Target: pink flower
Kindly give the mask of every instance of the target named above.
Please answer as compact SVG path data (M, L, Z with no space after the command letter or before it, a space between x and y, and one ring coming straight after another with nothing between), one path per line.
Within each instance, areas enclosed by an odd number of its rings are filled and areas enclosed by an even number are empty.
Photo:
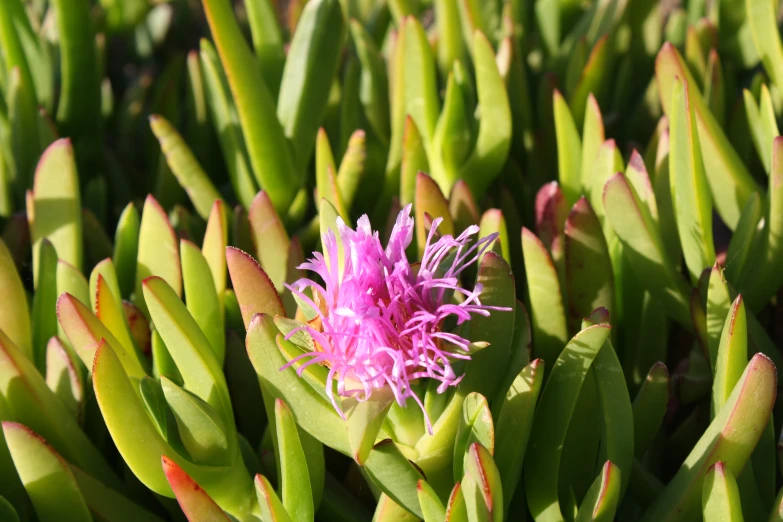
M480 228L471 226L456 238L448 234L433 240L442 217L433 221L419 267L408 262L405 252L413 237L414 223L410 204L399 213L387 246L384 251L377 232L373 232L366 214L360 218L356 230L351 229L338 217L337 226L344 251L342 267L336 237L331 230L321 238L326 256L316 252L314 258L298 267L317 273L324 282L324 286L305 277L288 288L318 314L312 322L290 333L288 338L299 330L306 330L313 338L317 349L291 361L288 366L302 359L309 359L298 368L299 375L309 364L323 364L329 367L326 392L339 414L344 417L333 393L333 383L336 378L338 396L354 396L361 401L369 399L374 390L388 386L399 404L404 406L408 398L413 398L423 410L423 402L411 389L411 382L421 378L439 380L438 393L458 384L462 378L452 368L452 361L470 359L468 340L455 333L443 331L444 321L452 317L458 326L476 314L488 316L491 310L511 311L510 309L482 305L479 298L483 285L477 284L471 292L459 286L459 275L466 267L475 262L498 235L490 235L469 246L470 239ZM303 292L310 287L312 299ZM462 299L454 300L453 294L461 294ZM425 420L430 431L431 427L425 411Z

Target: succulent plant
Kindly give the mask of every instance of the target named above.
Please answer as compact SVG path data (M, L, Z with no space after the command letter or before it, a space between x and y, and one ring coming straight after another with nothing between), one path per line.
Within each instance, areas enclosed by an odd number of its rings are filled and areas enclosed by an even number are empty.
M574 521L783 520L781 417L777 396L783 286L783 143L778 124L782 113L783 51L775 1L732 0L672 5L651 1L308 0L276 1L6 0L0 7L0 353L0 521L212 521Z

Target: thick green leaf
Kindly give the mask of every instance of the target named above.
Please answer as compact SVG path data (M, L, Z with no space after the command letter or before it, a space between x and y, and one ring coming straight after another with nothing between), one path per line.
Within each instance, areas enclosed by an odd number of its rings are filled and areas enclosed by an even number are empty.
M399 505L421 519L423 515L418 501L416 483L423 478L419 470L410 462L406 459L397 447L391 440L387 439L376 444L367 461L366 472L379 488Z
M715 263L715 252L712 234L712 204L702 158L701 149L694 111L687 85L676 79L673 83L671 107L669 112L671 149L669 156L669 173L673 207L686 264L689 270L692 281L697 281L704 269Z
M691 75L677 50L670 42L663 45L656 59L656 77L662 105L666 113L671 116L672 104L671 96L673 83L677 77L687 86L696 124L701 148L703 154L705 171L717 211L728 226L733 229L737 224L743 207L752 193L759 191L758 187L736 152L729 143L714 117L709 111Z
M592 92L587 98L582 135L582 151L580 172L581 186L581 192L586 195L593 202L591 194L593 187L593 180L592 178L601 148L605 140L605 132L603 119L600 108ZM621 168L617 168L613 171L621 170Z
M554 181L541 187L535 197L535 230L541 241L548 251L555 266L561 288L565 288L565 225L569 211L569 205L558 183Z
M229 519L216 503L209 496L187 473L172 460L163 455L161 458L163 470L183 512L188 519L194 521L207 520L217 522L228 522Z
M226 424L229 434L233 433L233 421L232 408L224 375L219 361L208 340L175 292L164 279L157 277L149 277L143 283L144 297L149 307L151 318L183 377L186 390L190 391L214 408ZM237 442L229 437L230 448Z
M486 36L477 30L473 35L473 59L476 70L476 83L480 113L477 136L473 151L461 171L461 178L466 180L476 197L482 197L487 188L500 172L506 162L511 143L512 131L512 121L508 96L504 81L499 72L492 46ZM449 187L455 180L451 179Z
M580 170L582 157L582 148L581 141L577 127L566 102L562 95L556 90L553 97L555 128L557 136L558 180L569 205L575 203L581 192Z
M315 391L298 377L294 368L281 369L287 362L277 345L278 330L271 317L263 313L254 315L249 326L246 341L249 357L258 375L263 391L273 398L281 398L291 407L298 425L323 443L347 455L351 454L344 423L336 413L333 407ZM281 338L280 344L289 343Z
M590 181L590 186L587 192L588 198L604 229L604 233L608 243L613 235L613 230L607 220L603 197L604 189L607 181L618 172L623 171L623 159L614 139L610 139L603 142L599 149L588 178Z
M762 84L760 93L759 110L760 122L765 135L764 146L761 150L768 159L770 152L769 143L780 134L776 119L775 107L773 103L770 91L765 84ZM765 164L768 168L768 173L771 162Z
M730 396L737 382L743 374L748 356L747 322L744 303L740 294L732 304L722 330L716 361L712 393L712 409L713 415L717 415Z
M214 202L222 199L219 193L187 144L174 127L163 116L153 114L150 118L150 126L160 144L162 152L166 158L169 167L182 187L187 193L195 209L202 218L207 219L209 215Z
M445 517L445 508L435 492L432 488L424 479L420 479L417 484L417 490L419 502L423 516L424 522L442 522Z
M166 443L151 420L133 385L110 346L103 342L97 349L92 374L96 397L108 429L123 459L142 483L158 494L171 497L173 493L161 466L161 456L165 456L172 460L199 484L225 510L240 519L248 517L254 503L252 499L250 478L241 460L237 449L231 465L219 467L199 466L188 462ZM130 424L134 430L126 429Z
M3 55L4 71L3 77L7 79L7 84L3 88L8 107L8 120L12 131L11 140L12 162L11 178L16 184L16 191L19 196L29 184L37 157L40 152L38 137L37 103L36 90L29 62L31 57L26 55L25 50L30 48L30 44L34 44L35 39L26 38L24 26L29 24L23 5L17 0L7 3L0 14L0 42L4 51Z
M758 105L752 92L747 89L743 89L743 96L745 117L747 121L747 125L757 154L767 172L769 172L769 155L764 153L766 147L764 127L762 126Z
M437 230L439 235L454 234L454 228L453 221L449 212L448 202L443 195L437 183L429 176L420 171L416 176L415 193L415 215L416 239L420 258L423 254L433 221L439 218L443 218Z
M742 283L742 277L752 271L748 262L752 255L754 248L761 239L762 235L759 224L764 214L761 198L758 194L754 194L748 200L729 243L726 255L726 278L734 284ZM758 267L753 265L754 278Z
M324 83L330 83L337 70L339 54L345 38L345 23L339 0L313 0L306 4L291 42L283 73L277 107L277 116L286 136L291 143L296 164L302 169L306 166L312 152L317 131L324 115L330 90L322 87ZM278 172L277 176L288 176L294 179L301 179L292 173Z
M87 368L91 368L94 360L95 351L102 340L110 344L116 353L128 375L137 378L145 376L146 372L139 359L137 354L133 349L127 350L124 344L120 342L89 308L71 294L64 293L57 299L57 311L60 327Z
M708 284L706 314L706 323L708 342L708 350L710 358L711 368L715 369L721 339L721 335L731 304L731 298L722 267L716 263L711 270Z
M503 516L504 510L502 484L500 475L490 452L477 442L470 445L466 462L466 474L462 482L469 518L472 512L479 516L486 515L486 520L493 522L500 522L504 520Z
M205 257L197 247L188 241L182 240L180 244L183 278L187 307L189 312L209 342L216 356L218 362L221 367L225 356L225 325L224 315L209 265Z
M599 460L606 457L600 457L603 424L601 400L598 394L596 374L593 367L587 374L576 403L562 452L559 479L562 511L569 514L577 512L577 500L585 496L594 480Z
M603 100L606 92L611 85L607 78L611 76L612 54L612 42L607 34L596 41L588 57L579 79L569 97L569 105L577 127L582 126L585 121L588 101L588 97L593 95Z
M212 407L195 395L181 388L163 375L160 379L164 396L173 414L178 427L178 432L184 446L193 461L200 464L218 466L228 464L234 455L230 448L226 427L221 420L219 415Z
M333 155L325 129L321 128L317 134L316 143L316 158L315 162L316 170L316 185L319 197L327 200L338 212L341 217L345 220L349 220L347 208L344 204L340 189L337 182L336 173L336 168Z
M86 0L55 0L52 4L56 14L60 53L60 69L61 86L58 107L57 120L64 135L74 137L77 149L85 156L96 155L102 144L100 79L94 35L90 18L90 3Z
M599 455L599 461L611 461L621 473L620 488L620 498L624 494L630 478L634 457L634 438L629 436L634 430L635 426L632 407L622 368L612 343L608 339L595 358L592 368L595 374L602 415L602 440Z
M274 98L276 98L279 90L285 61L285 54L284 43L275 8L274 2L267 0L251 0L245 3L255 52L267 87Z
M268 274L278 292L283 293L284 288L283 284L286 280L288 269L288 254L290 246L290 239L279 216L275 211L269 196L265 191L261 191L253 200L249 208L248 215L250 226L251 235L257 256L264 270Z
M32 357L33 349L28 299L13 258L5 243L0 240L0 291L4 297L2 309L0 316L0 328L15 345L19 347L28 358ZM42 323L40 328L46 328Z
M105 258L96 264L90 274L89 281L89 301L95 311L97 311L98 303L100 296L100 286L108 287L111 292L112 301L117 308L122 310L122 298L120 293L119 284L114 264L111 258Z
M480 227L478 237L483 238L493 234L497 233L498 237L488 245L486 252L491 251L501 255L504 260L510 265L512 263L511 256L511 248L506 223L503 213L500 209L493 208L485 211L480 220L479 227ZM478 261L480 264L484 257L483 254Z
M395 401L390 389L377 390L366 400L360 401L354 396L342 400L342 408L346 417L346 424L352 457L360 465L364 465L374 445L383 423L390 408Z
M344 204L350 208L354 202L361 183L365 174L365 165L368 158L368 147L365 130L358 129L353 132L348 140L337 174L337 182Z
M79 180L72 146L69 139L61 139L52 144L43 154L36 169L33 187L32 215L28 211L33 247L34 281L38 281L40 247L42 239L47 238L54 246L60 259L81 270L83 258L82 244L81 209L79 190Z
M450 180L460 177L459 170L469 153L472 146L472 122L469 118L468 108L470 101L465 99L466 94L454 76L461 70L457 70L450 74L447 83L443 109L437 123L432 145L431 154L432 169L437 179Z
M495 436L496 441L495 448L496 461L501 480L507 493L504 499L507 512L512 498L511 492L515 492L521 476L523 464L534 418L534 412L544 378L544 360L536 359L521 371L506 394L496 423Z
M114 251L112 256L116 269L119 287L123 298L129 298L135 287L135 278L140 228L140 220L138 212L133 203L129 203L124 209L119 219L114 240Z
M119 487L119 481L101 454L81 430L75 418L50 389L27 357L0 331L0 393L9 414L8 419L23 424L42 436L62 455L71 462L99 478L111 487Z
M587 61L588 55L590 48L585 38L581 38L573 43L567 60L565 73L564 86L565 95L570 97L574 92L583 70Z
M170 410L163 392L162 386L160 381L151 377L143 377L139 382L139 390L141 398L155 426L160 434L164 439L169 440L169 414Z
M275 421L281 473L280 486L283 506L293 522L308 522L313 520L314 514L313 494L311 489L306 456L301 445L296 424L290 410L282 400L278 398L275 402Z
M709 53L705 78L704 96L708 107L718 123L723 127L726 119L726 79L723 67L716 49L712 48Z
M449 209L455 225L455 233L460 233L465 230L468 226L478 223L480 219L479 207L468 186L462 179L455 183L449 196Z
M34 88L35 98L44 109L51 110L53 99L54 83L51 57L45 39L38 34L40 27L33 27L34 18L26 11L24 2L14 0L6 3L0 30L0 40L5 51L4 61L9 70L13 67L18 67L22 70L29 68L30 81ZM28 71L21 74L27 75Z
M10 70L7 89L8 119L10 130L10 151L9 164L13 166L10 172L11 185L15 190L18 198L30 184L38 157L40 153L40 137L33 88L31 82L27 80L20 71L19 65Z
M163 209L153 196L149 195L145 201L141 222L139 229L137 261L135 281L135 304L142 310L145 315L149 315L142 284L149 276L156 276L164 279L179 296L182 291L182 278L178 240L167 215Z
M535 11L536 21L540 31L542 40L547 53L552 56L556 55L561 43L561 3L556 0L544 0L535 3Z
M637 457L641 457L650 445L657 434L664 419L668 405L669 397L670 375L664 363L658 362L653 365L633 401L633 416L634 452Z
M46 346L45 358L46 369L45 376L47 385L55 394L74 417L78 419L85 396L83 379L80 369L77 365L76 358L65 347L57 337L53 335Z
M405 35L405 30L399 30L390 34L390 53L387 59L389 80L390 100L391 135L385 171L384 192L389 194L388 201L391 201L391 195L397 192L399 188L399 172L402 155L402 147L404 131L407 119L411 117L406 108L405 79L405 60L406 56L404 47Z
M466 365L466 375L460 385L460 390L465 393L475 391L487 397L494 397L498 392L501 382L498 377L507 369L511 352L511 344L514 332L515 282L509 266L501 257L493 252L486 252L479 267L475 284L483 287L481 298L483 305L499 307L488 316L477 316L461 326L461 334L473 343L488 343L488 347L472 355L472 359Z
M457 482L454 487L449 497L446 507L446 512L444 522L467 522L469 521L463 490L460 482Z
M603 199L607 219L619 237L623 247L623 253L628 259L638 278L646 284L647 290L665 306L669 315L687 327L691 324L688 286L669 258L662 242L660 234L649 212L626 177L619 172L606 183Z
M231 99L229 85L219 61L216 51L209 41L201 39L201 51L200 55L206 93L211 120L219 141L229 178L239 201L245 208L249 207L258 190L253 175L239 122L239 118Z
M382 56L371 36L357 20L350 20L350 33L361 68L359 98L364 110L364 114L367 118L374 132L384 143L388 143L390 135L389 84L387 76L387 70Z
M183 132L186 140L200 162L204 164L207 172L212 171L217 163L217 157L214 153L214 138L213 129L210 127L204 76L198 51L192 50L187 53L186 63L187 71L186 94L186 108L185 112L187 116L184 122Z
M213 205L210 212L202 245L202 252L210 269L220 303L221 311L223 308L223 295L226 288L226 248L228 241L228 228L226 206L224 202L220 201L216 201Z
M548 253L542 242L528 228L522 228L522 248L525 261L525 272L528 283L528 292L533 332L533 355L547 361L551 368L567 341L567 332L566 319L557 272Z
M406 18L400 28L402 35L402 49L396 52L402 53L403 59L402 79L403 83L405 114L411 116L427 147L432 143L439 112L439 104L437 86L435 60L423 26L419 20L411 16ZM438 184L445 189L449 188L446 180L438 179Z
M89 510L70 471L66 462L48 445L44 439L22 424L7 421L2 423L5 440L17 471L31 499L38 518L41 522L60 521L64 518L78 522L88 522L92 520Z
M457 431L454 447L454 463L453 467L455 480L462 478L465 470L465 464L469 456L468 451L471 445L477 442L488 449L490 453L494 453L495 439L495 431L492 416L486 398L480 394L474 392L467 395L462 404L462 413Z
M767 193L767 206L763 236L756 246L752 253L753 263L746 265L747 270L738 284L747 298L750 310L757 310L764 306L783 284L783 273L777 269L779 265L779 260L783 254L783 137L776 137L772 144L772 165L769 178L769 187Z
M244 136L250 162L257 181L269 195L276 208L281 212L287 210L301 184L301 171L296 169L284 132L275 115L275 105L258 66L240 30L228 0L203 0L204 9L236 104L238 116Z
M609 251L598 219L588 201L582 196L572 208L565 223L565 272L566 294L568 301L569 320L573 330L577 329L582 319L599 307L605 307L611 314L614 309L614 276Z
M702 511L704 520L730 522L743 522L743 518L739 492L735 478L731 471L724 463L719 461L710 468L705 476L702 494Z
M439 472L443 474L445 480L450 484L452 480L452 458L454 453L453 448L456 441L457 431L462 413L462 405L465 397L460 388L451 396L446 404L441 406L442 410L439 417L432 427L432 434L426 433L422 435L418 434L418 439L415 443L415 449L418 453L417 464L426 473L433 475L433 472ZM431 412L432 403L425 398L425 408L429 407ZM443 495L443 490L438 493ZM439 486L433 482L433 485Z
M530 510L537 521L562 520L562 515L558 494L558 486L560 459L568 428L583 382L594 360L609 335L611 327L606 324L598 324L581 331L567 344L555 363L542 392L534 421L524 468L524 483Z
M632 389L641 385L652 365L666 357L669 338L670 323L666 315L666 311L663 305L651 295L649 291L644 291L640 297L631 297L633 303L641 302L638 312L638 327L634 327L635 333L630 333L630 339L626 341L625 351L624 358L624 367L626 375L632 384ZM638 284L634 279L630 284ZM631 269L626 265L623 270Z
M756 49L767 73L777 86L783 85L783 49L776 21L777 17L776 7L773 2L768 2L761 0L745 0L746 15L753 41Z
M57 291L59 296L64 293L68 293L72 295L81 302L86 303L90 302L89 284L82 272L66 262L60 260L57 264L56 274L57 278Z
M494 398L490 402L493 418L497 420L500 411L506 399L506 396L522 370L530 363L530 351L532 340L532 334L527 310L521 301L517 300L514 315L514 332L511 342L511 348L508 363L502 383L498 385L497 391Z
M15 522L26 519L33 509L28 495L14 465L12 457L5 442L3 434L0 430L0 519ZM1 396L0 397L0 420L6 420L9 416Z
M693 23L686 28L685 40L684 57L690 69L693 73L698 86L703 88L703 79L705 78L707 65L706 62L707 55L706 42L702 37L706 33L700 29L705 28L705 24L699 23Z
M401 205L411 204L416 201L420 175L429 170L429 165L422 137L415 122L409 114L405 119L405 124L403 133L399 185L399 196Z
M228 269L236 294L243 320L247 330L254 315L260 313L264 313L274 316L280 315L285 316L285 310L278 294L266 273L251 256L234 247L227 247L226 254Z
M69 465L70 469L89 508L94 517L115 522L131 522L142 520L153 522L162 522L162 519L131 501L127 497L108 487L104 483L89 475L73 465Z
M257 496L261 509L262 520L267 520L277 522L293 522L269 481L263 475L256 475L254 482Z
M592 521L611 522L614 518L621 496L621 482L622 475L621 470L610 461L606 461L599 476L598 476L583 500L574 522L585 522Z
M645 522L665 520L691 520L699 511L701 493L706 472L715 463L721 460L734 475L740 472L753 450L769 420L776 392L776 370L771 361L763 355L757 354L749 362L742 377L735 387L731 395L688 456L680 469L641 519Z
M104 280L104 276L99 274L97 279L94 296L93 305L96 315L121 345L124 350L140 363L142 362L140 356L136 350L122 305L119 301L119 297L115 296L116 284L112 285L108 276ZM113 285L115 289L111 289Z
M763 165L766 172L770 174L771 168L771 151L770 144L779 134L775 115L769 90L765 85L761 85L760 102L758 106L752 93L748 89L743 90L743 95L745 106L745 114L752 139L756 149L757 154Z
M131 335L136 346L144 355L149 355L151 350L151 333L150 324L147 319L137 307L128 301L123 301L122 305L130 330Z

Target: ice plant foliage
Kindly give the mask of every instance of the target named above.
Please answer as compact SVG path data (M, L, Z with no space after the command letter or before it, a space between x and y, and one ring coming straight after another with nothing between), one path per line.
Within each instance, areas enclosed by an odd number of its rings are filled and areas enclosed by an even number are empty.
M335 378L339 397L353 396L362 401L369 399L374 389L389 387L401 406L411 397L423 408L422 402L410 385L416 379L427 378L439 380L438 393L458 384L463 376L455 374L452 361L470 359L470 342L458 333L443 331L447 320L454 319L458 326L476 314L486 316L492 311L510 311L510 309L483 305L480 300L482 285L477 283L471 291L460 287L459 277L466 267L475 262L498 236L493 234L480 239L470 246L471 239L479 230L478 226L470 226L456 238L451 235L435 236L442 218L434 219L429 233L421 262L412 265L405 255L415 230L409 204L399 214L385 250L377 231L373 232L367 215L360 217L356 230L352 230L338 217L337 227L343 248L342 268L338 240L331 229L322 236L323 248L327 255L316 252L313 258L299 267L316 273L324 281L323 285L309 278L302 278L288 288L318 314L309 324L289 333L288 337L305 329L315 341L316 350L297 357L290 364L307 359L298 369L299 374L310 364L325 364L330 368L326 391L338 412L343 415L332 390ZM304 291L311 289L312 299Z

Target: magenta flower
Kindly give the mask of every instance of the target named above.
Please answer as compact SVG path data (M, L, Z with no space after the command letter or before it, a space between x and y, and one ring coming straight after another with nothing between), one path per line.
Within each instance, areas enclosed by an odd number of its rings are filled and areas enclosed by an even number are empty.
M288 338L299 330L306 330L313 338L317 350L297 357L289 365L303 359L309 359L298 368L299 375L310 364L323 364L329 367L326 392L339 414L344 416L333 394L333 383L336 378L338 396L355 396L359 401L367 400L374 390L388 386L402 407L411 396L423 410L422 400L412 391L411 382L421 378L439 380L438 393L458 384L462 378L452 368L452 361L470 359L468 340L457 334L443 331L445 319L453 317L459 325L476 314L488 316L491 310L509 311L511 309L482 305L479 298L483 285L477 284L471 292L459 286L459 275L466 267L475 262L498 235L490 235L469 246L470 238L480 230L476 225L470 227L457 237L445 235L432 242L442 218L434 219L419 267L407 260L405 252L412 239L414 224L410 204L399 213L387 246L384 251L377 232L373 232L366 214L360 218L356 230L351 229L338 217L337 226L344 250L343 264L340 268L338 244L331 229L321 238L327 257L316 252L313 258L299 267L316 273L324 280L324 285L304 277L288 288L318 313L309 324L289 333ZM303 292L310 287L313 299ZM461 294L462 299L453 299L454 294ZM428 430L432 427L425 413Z

